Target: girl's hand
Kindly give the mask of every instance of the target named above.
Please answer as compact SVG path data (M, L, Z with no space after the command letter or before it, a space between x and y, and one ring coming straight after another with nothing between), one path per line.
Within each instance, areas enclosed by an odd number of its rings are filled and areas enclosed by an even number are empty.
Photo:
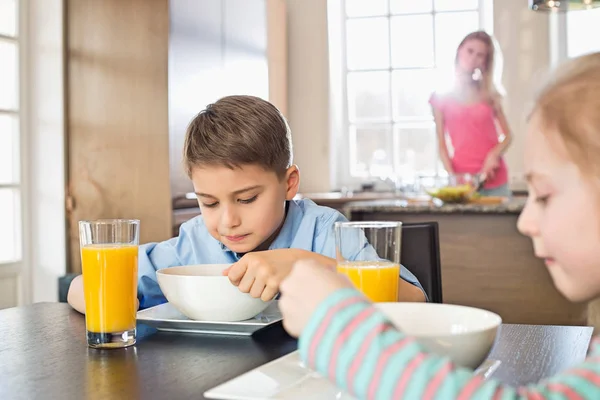
M298 337L302 332L320 303L337 290L344 288L352 288L352 284L345 276L337 273L334 269L311 260L302 260L295 263L290 274L284 279L280 286L281 296L279 307L283 316L283 326L290 335Z

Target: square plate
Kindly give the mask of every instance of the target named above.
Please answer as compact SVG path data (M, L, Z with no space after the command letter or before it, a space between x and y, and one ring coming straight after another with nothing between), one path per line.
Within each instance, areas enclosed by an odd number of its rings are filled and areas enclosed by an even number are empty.
M184 315L169 303L166 303L137 312L137 321L162 331L193 333L248 336L260 330L270 326L282 320L282 316L278 308L277 301L273 301L264 311L253 318L248 320L233 322L205 321L191 320Z
M209 399L232 400L288 399L294 399L303 400L307 399L316 400L356 400L354 397L339 389L331 382L312 370L305 367L301 361L298 350L239 376L204 393L205 397Z
M298 351L295 351L252 370L205 392L204 396L209 399L226 400L257 400L266 399L295 400L356 400L353 396L342 390L316 372L304 366ZM502 363L498 360L488 359L473 373L480 375L487 380Z

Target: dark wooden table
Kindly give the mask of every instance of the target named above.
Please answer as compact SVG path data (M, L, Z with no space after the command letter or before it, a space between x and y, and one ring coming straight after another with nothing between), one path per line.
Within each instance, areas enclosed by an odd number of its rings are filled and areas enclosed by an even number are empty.
M279 325L253 337L228 337L157 332L142 325L138 326L138 343L132 348L116 350L94 350L86 347L84 318L64 303L39 303L29 306L9 309L0 311L0 399L65 399L202 399L205 391L238 375L296 349L296 342L286 334ZM583 360L593 329L588 327L572 327L505 325L490 357L502 362L492 377L513 385L535 382Z

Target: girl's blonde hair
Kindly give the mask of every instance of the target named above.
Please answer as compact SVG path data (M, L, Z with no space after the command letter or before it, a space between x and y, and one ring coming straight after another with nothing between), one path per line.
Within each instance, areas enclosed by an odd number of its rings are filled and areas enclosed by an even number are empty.
M578 166L584 174L600 177L600 53L593 53L570 60L562 65L554 74L552 79L538 95L532 114L538 115L544 132L558 135L562 140L569 156Z
M506 94L501 83L502 75L502 54L499 46L495 39L485 31L476 31L469 34L462 40L457 48L455 59L455 66L458 62L459 51L464 44L471 40L478 40L484 43L487 48L487 53L485 61L485 70L480 72L482 72L481 85L485 95L492 99L497 99L502 97Z

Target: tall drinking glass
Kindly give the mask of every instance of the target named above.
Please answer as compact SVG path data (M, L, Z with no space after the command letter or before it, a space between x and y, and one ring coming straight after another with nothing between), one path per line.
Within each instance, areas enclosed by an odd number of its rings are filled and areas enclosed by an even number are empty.
M398 298L398 282L400 271L401 239L402 222L390 221L388 222L336 222L335 229L337 264L338 272L347 275L356 287L371 300L375 302L396 302Z
M80 221L79 226L86 318L87 340L89 346L95 348L119 348L133 345L136 341L137 282L139 232L139 220L114 219L112 220Z

